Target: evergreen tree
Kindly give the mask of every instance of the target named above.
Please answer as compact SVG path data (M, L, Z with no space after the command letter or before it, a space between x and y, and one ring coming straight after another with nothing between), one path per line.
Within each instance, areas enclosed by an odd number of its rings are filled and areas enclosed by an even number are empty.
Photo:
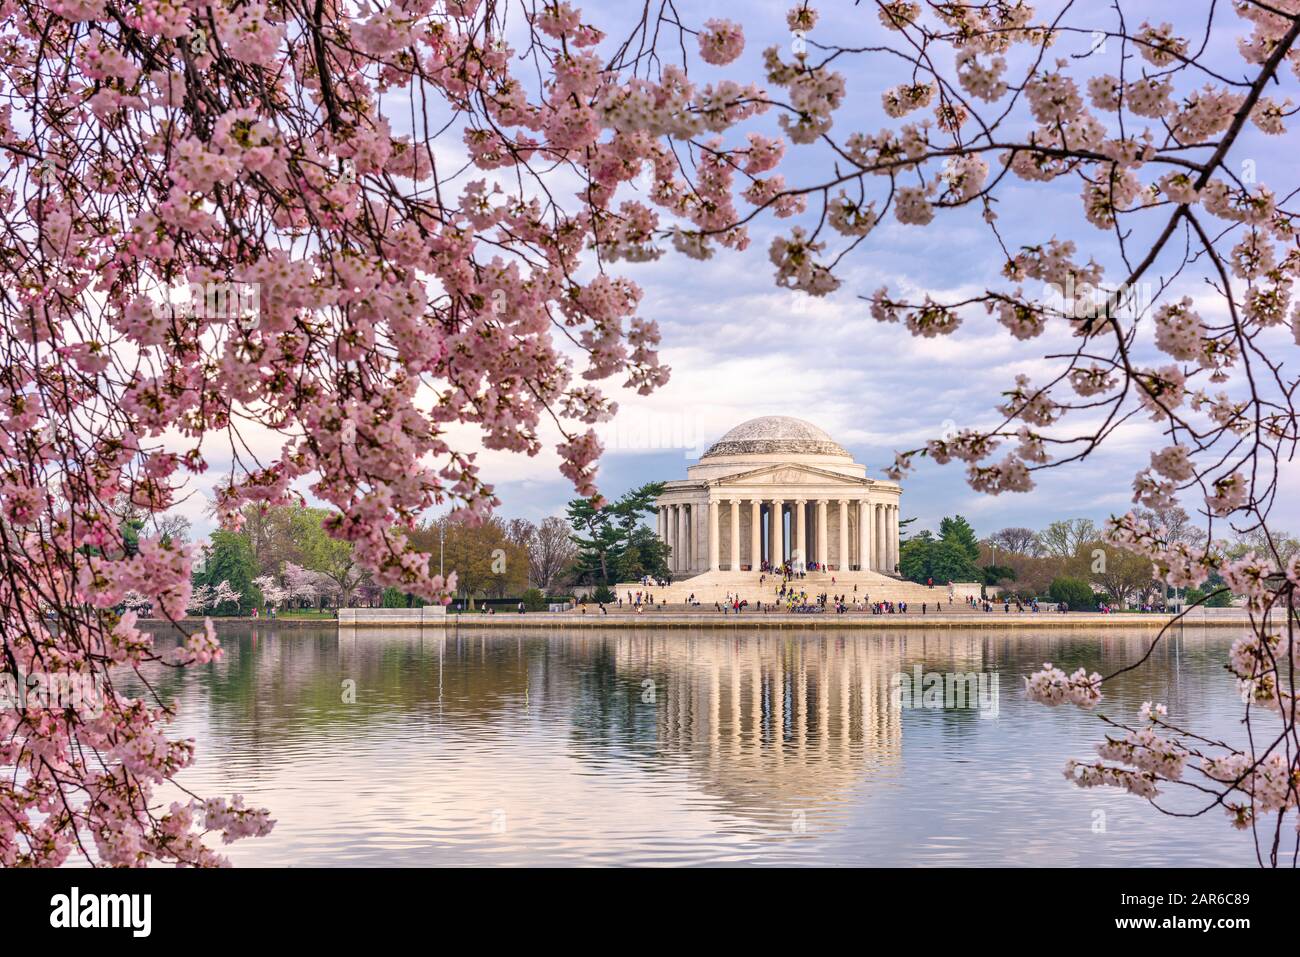
M607 584L651 574L667 576L667 548L642 521L643 515L656 509L656 501L663 489L663 483L649 483L626 493L616 501L597 509L590 498L575 499L568 504L568 519L573 530L572 539L578 550L574 571L578 581Z
M1213 573L1200 588L1188 588L1183 595L1184 602L1189 605L1199 601L1207 595L1212 596L1202 603L1203 607L1230 607L1233 596L1231 590L1227 589L1225 580L1217 573Z
M1015 582L1017 578L1016 570L1012 567L1008 566L990 564L981 567L984 584L992 586L1005 582Z
M199 583L215 586L225 580L240 597L237 603L233 601L224 602L212 611L217 615L231 615L246 614L255 606L261 603L261 593L253 583L257 571L248 538L242 534L221 530L212 532L210 551Z
M979 582L984 580L984 573L974 561L978 556L978 544L974 545L975 557L971 556L969 548L974 542L974 534L968 523L959 516L954 519L944 519L940 527L948 533L938 540L928 531L923 531L900 544L899 569L904 578L923 584L931 580L936 584L945 584L949 581L958 582Z
M932 548L929 573L926 578L932 578L935 583L960 582L983 582L983 572L969 555L969 551L959 542L941 538Z
M924 583L927 579L931 562L931 554L936 541L927 529L905 540L900 544L898 568L903 577L911 581Z
M943 518L940 524L940 541L951 544L960 550L971 563L977 562L980 555L980 546L974 530L967 520L961 515Z
M632 532L627 544L620 553L617 563L618 581L636 581L647 575L657 578L669 578L668 559L669 548L654 530L644 525L638 525Z
M412 595L392 586L387 586L381 594L381 608L405 608L414 607Z

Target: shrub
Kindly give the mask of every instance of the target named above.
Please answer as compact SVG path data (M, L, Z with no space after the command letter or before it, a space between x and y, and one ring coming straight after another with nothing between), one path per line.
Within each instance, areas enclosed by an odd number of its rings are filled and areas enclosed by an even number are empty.
M1184 602L1190 606L1208 594L1213 595L1204 603L1204 607L1231 607L1233 594L1224 588L1223 580L1216 574L1200 588L1188 588L1184 595Z
M983 577L983 583L987 585L998 585L1016 581L1017 575L1013 567L990 564L982 567Z
M546 597L540 589L534 588L529 588L523 593L522 598L524 606L527 611L546 611L547 603Z
M1074 610L1087 609L1092 609L1097 601L1090 585L1081 579L1068 577L1059 577L1054 579L1049 587L1049 595L1053 601L1066 603L1069 608Z
M381 607L386 608L405 608L410 606L409 600L411 596L394 587L390 586L384 589L381 598Z

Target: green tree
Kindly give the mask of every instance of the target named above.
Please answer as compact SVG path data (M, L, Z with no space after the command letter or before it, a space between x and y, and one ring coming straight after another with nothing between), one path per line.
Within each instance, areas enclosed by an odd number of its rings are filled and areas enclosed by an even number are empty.
M962 519L958 525L945 518L950 537L937 539L928 531L923 531L900 544L899 569L904 578L923 584L930 580L938 584L945 584L949 581L960 582L979 582L984 580L984 574L970 554L964 532L971 529ZM979 544L975 544L976 558Z
M581 498L570 501L566 515L573 530L572 539L578 551L574 570L579 582L613 584L631 569L642 569L629 575L629 579L652 573L666 578L668 550L662 543L653 544L650 539L658 540L652 531L642 523L642 516L657 509L656 500L663 490L663 483L648 483L626 493L616 501L597 508L591 498Z
M539 588L529 588L522 594L522 600L527 611L544 611L547 607L546 596Z
M980 553L980 545L974 530L967 520L961 515L946 517L940 521L940 541L955 546L968 561L973 564L978 561Z
M322 523L331 514L328 510L315 508L292 509L289 521L289 535L297 552L301 554L304 567L325 575L335 586L340 608L349 605L354 592L367 578L366 573L355 560L352 543L331 537L325 530Z
M121 520L118 526L123 545L123 551L126 556L133 556L139 552L139 541L145 524L142 518L131 515Z
M931 532L927 530L908 538L900 544L898 568L903 577L911 581L924 583L929 575L932 558L932 552L936 542Z
M1005 583L1014 583L1018 577L1014 567L990 564L982 567L984 584L996 586Z
M983 572L969 555L965 546L958 541L940 539L934 546L931 553L931 563L928 578L932 578L936 583L957 582L979 582L983 580Z
M1220 574L1214 573L1200 588L1188 588L1184 594L1184 601L1186 605L1191 605L1210 595L1208 599L1202 602L1202 607L1231 607L1233 595Z
M217 585L224 580L240 595L239 602L224 602L211 612L216 615L231 615L246 614L255 606L261 603L261 594L252 581L258 574L249 542L245 535L218 529L212 533L204 570L200 577L199 584Z
M657 578L667 578L669 574L668 561L669 549L667 545L654 530L644 525L638 525L632 531L626 546L619 553L616 563L617 581L636 581L647 575Z

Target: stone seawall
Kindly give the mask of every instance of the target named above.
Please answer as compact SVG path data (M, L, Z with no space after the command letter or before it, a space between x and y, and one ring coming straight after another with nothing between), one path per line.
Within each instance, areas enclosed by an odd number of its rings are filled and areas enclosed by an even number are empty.
M277 618L213 618L218 632L251 627L288 630L332 628L349 631L389 628L458 629L512 629L549 630L614 628L637 629L682 629L848 631L939 628L961 630L1087 630L1118 628L1159 630L1174 618L1165 614L1028 613L965 613L956 615L918 614L869 615L864 613L819 615L746 613L725 616L712 612L677 613L669 612L589 614L536 612L524 614L421 614L422 609L344 609L341 620ZM1207 615L1192 613L1182 619L1182 626L1247 629L1250 621L1243 612L1217 608ZM170 622L143 619L140 625L154 632L171 628ZM202 628L202 618L186 619L185 625ZM380 614L376 612L408 612L404 615Z
M1070 613L925 615L915 613L886 615L784 614L743 613L739 615L658 613L630 614L601 614L597 611L589 614L555 613L449 615L436 621L426 620L422 626L452 629L546 629L555 630L599 628L658 629L793 630L877 630L943 628L977 630L1044 630L1118 628L1158 630L1173 621L1173 616L1160 614L1114 614ZM1183 625L1200 627L1249 628L1247 616L1216 616L1182 618ZM340 629L384 627L385 622L361 618L353 623L340 622Z
M447 610L445 606L424 606L419 608L342 608L338 610L338 623L340 627L358 626L377 627L392 625L403 625L444 624L447 619Z

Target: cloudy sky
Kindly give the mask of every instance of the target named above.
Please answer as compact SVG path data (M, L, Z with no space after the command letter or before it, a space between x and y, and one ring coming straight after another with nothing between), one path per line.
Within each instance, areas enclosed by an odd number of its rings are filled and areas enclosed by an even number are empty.
M1004 259L975 210L944 213L927 228L903 225L889 217L845 263L842 288L822 300L775 287L767 250L773 236L787 232L792 221L757 223L748 251L721 253L703 265L670 253L655 263L619 267L646 290L641 314L658 319L664 335L662 355L673 371L671 383L649 398L623 397L620 419L605 431L608 449L600 473L603 492L612 496L647 480L679 478L701 450L733 425L762 414L798 416L823 427L878 476L898 449L911 448L950 429L996 422L994 407L1019 371L1039 382L1053 365L1041 357L1071 348L1072 339L1061 326L1025 344L1017 341L981 309L968 311L954 336L917 340L899 325L876 323L860 298L887 284L892 291L944 300L1003 286L999 275ZM925 459L905 484L903 517L916 517L918 528L935 528L943 515L962 512L982 535L1011 524L1039 527L1058 518L1084 516L1098 519L1130 508L1132 477L1161 445L1155 425L1144 421L1122 428L1093 458L1037 474L1033 493L992 497L970 490L960 465L937 466ZM1082 220L1077 179L1047 185L1008 180L999 191L999 226L1012 247L1056 237L1074 239L1082 251L1118 274L1113 238ZM484 460L509 513L536 518L561 510L570 493L550 462L489 454ZM836 61L848 80L848 102L835 118L835 135L893 125L880 110L880 92L905 78L886 56L862 56ZM760 77L762 48L790 43L783 21L787 3L763 3L745 8L746 50L729 74ZM831 37L843 45L870 46L889 39L868 5L821 4L821 19L809 40ZM1086 32L1065 36L1054 50L1058 57L1083 56L1096 41L1087 30L1116 28L1109 5L1076 3L1064 22ZM1235 16L1220 10L1208 54L1230 76L1244 76L1248 67L1235 51L1236 40L1249 32ZM1291 166L1279 142L1248 126L1239 156L1252 162L1263 182ZM1145 2L1139 12L1154 23L1169 21L1199 44L1206 12L1180 4ZM792 183L827 172L815 147L791 147L780 169ZM1174 290L1192 296L1208 319L1223 312L1200 278L1188 274ZM734 9L694 1L678 9L697 24L712 15L736 17ZM1119 51L1114 43L1092 54L1107 72L1119 72ZM1278 513L1283 527L1300 525L1296 505L1284 500ZM1131 223L1136 241L1168 214ZM1138 355L1156 364L1168 362L1149 345L1149 331ZM1280 100L1297 84L1290 74L1272 95ZM1295 349L1286 330L1278 330L1277 348ZM1125 71L1131 78L1142 63L1130 53Z
M877 477L898 451L952 429L996 422L994 407L1019 371L1040 382L1051 367L1042 357L1071 347L1068 331L1059 327L1027 343L1017 342L981 309L969 311L954 336L916 340L901 326L876 323L861 298L883 285L912 298L928 293L940 301L1001 287L1002 255L975 211L944 212L928 227L905 226L890 217L843 263L841 289L821 300L775 287L767 250L772 239L800 220L760 221L751 229L752 243L744 253L723 251L703 265L670 252L655 263L617 265L646 292L640 314L658 320L663 334L662 358L672 369L671 383L650 397L621 394L621 417L604 431L608 448L600 470L601 491L612 497L645 481L683 478L686 465L727 429L755 416L777 414L801 417L827 430ZM903 518L916 517L916 528L935 528L946 514L963 513L983 535L1010 524L1040 527L1057 518L1084 516L1099 519L1129 508L1133 475L1161 444L1155 426L1141 421L1121 430L1092 459L1037 474L1033 493L990 497L969 490L959 465L937 466L925 460L904 485ZM999 225L1010 246L1068 237L1117 276L1113 237L1085 223L1080 213L1078 180L1032 185L1010 178L999 191ZM553 443L536 458L484 451L479 460L502 501L502 514L537 519L562 512L572 488L558 473ZM880 93L907 77L883 54L837 60L848 81L848 103L836 116L833 133L841 140L855 130L872 132L893 124L880 109ZM746 50L725 75L762 82L761 49L775 43L788 50L784 3L759 3L745 6ZM865 47L889 40L872 11L874 5L821 4L822 20L809 38ZM1087 55L1093 42L1086 30L1115 28L1114 13L1101 3L1075 4L1068 21L1086 32L1066 35L1054 52L1062 57ZM1247 66L1235 52L1236 39L1248 32L1229 10L1220 10L1209 53L1232 76L1245 76ZM1280 143L1249 127L1240 154L1254 164L1263 183L1291 167ZM829 169L818 146L790 148L780 170L791 183L809 182ZM1199 41L1204 11L1185 12L1185 5L1148 1L1140 12L1154 23L1169 20ZM711 16L737 16L735 7L689 0L678 10L695 27ZM1186 273L1174 290L1194 296L1209 319L1220 310L1198 277ZM587 5L588 18L604 26L628 7L608 3L605 10ZM1120 50L1093 51L1100 69L1118 73ZM1300 527L1296 505L1282 502L1279 525ZM1289 73L1273 96L1280 100L1297 84ZM202 497L186 505L203 530ZM1156 219L1131 223L1137 243ZM478 444L473 431L457 433L463 448ZM1276 348L1295 349L1286 330L1280 330ZM1146 344L1138 354L1157 365L1161 358ZM1130 76L1143 64L1129 56Z

